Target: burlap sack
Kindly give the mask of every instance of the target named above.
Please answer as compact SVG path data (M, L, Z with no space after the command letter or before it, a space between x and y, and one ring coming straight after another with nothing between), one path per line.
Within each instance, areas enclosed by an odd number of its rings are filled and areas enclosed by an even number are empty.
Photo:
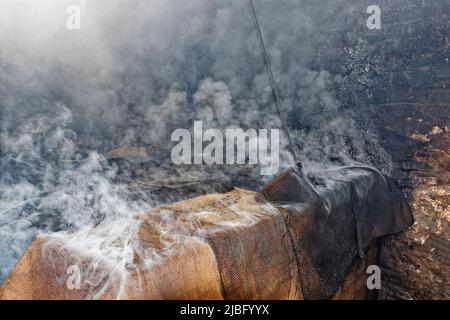
M101 259L83 256L83 251L70 250L63 239L44 238L33 242L6 281L0 294L2 299L198 299L302 299L298 269L286 227L279 212L269 206L256 203L253 192L236 189L230 193L203 196L150 210L140 215L141 222L136 240L138 244L133 264L128 267L125 274L114 272L98 263ZM68 277L66 272L70 265L80 266L83 280L80 289L69 289L67 285ZM150 266L146 266L147 261L154 259L146 255L149 248L152 255L161 255ZM98 264L94 273L91 269L94 261Z

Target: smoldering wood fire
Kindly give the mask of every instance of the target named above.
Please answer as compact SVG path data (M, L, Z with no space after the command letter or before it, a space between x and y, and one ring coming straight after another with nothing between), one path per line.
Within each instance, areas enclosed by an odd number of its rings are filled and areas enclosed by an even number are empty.
M320 6L308 1L255 1L249 9L244 1L213 2L202 0L176 1L175 6L161 0L104 5L86 2L81 21L70 20L77 28L64 29L65 1L45 0L41 6L26 0L20 8L11 1L0 14L0 270L0 299L449 299L449 223L448 182L449 135L448 20L449 4L445 1L408 4L406 0L382 1L372 17L365 3L353 4L348 0L326 1ZM279 151L264 155L280 170L264 177L255 148L239 149L233 138L233 161L227 161L227 149L211 139L186 145L199 161L173 162L171 134L181 127L190 130L196 121L220 131L230 128L280 129ZM381 285L368 286L369 270L380 270ZM187 306L186 312L212 312ZM209 142L208 157L203 158L203 149ZM263 149L273 150L273 141ZM360 25L349 17L359 17ZM15 24L17 16L24 24Z

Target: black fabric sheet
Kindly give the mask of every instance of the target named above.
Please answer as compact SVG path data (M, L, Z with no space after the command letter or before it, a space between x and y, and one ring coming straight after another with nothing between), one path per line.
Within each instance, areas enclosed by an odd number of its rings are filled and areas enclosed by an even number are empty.
M332 297L340 286L352 262L358 254L363 258L365 249L373 239L404 230L414 223L412 213L395 184L375 169L364 165L357 165L309 172L307 177L299 167L292 168L269 182L257 196L260 201L268 201L278 207L288 228L299 266L302 288L305 299L323 299Z

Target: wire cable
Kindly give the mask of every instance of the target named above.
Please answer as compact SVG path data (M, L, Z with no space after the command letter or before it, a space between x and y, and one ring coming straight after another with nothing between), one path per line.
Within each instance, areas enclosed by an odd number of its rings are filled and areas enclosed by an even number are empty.
M249 3L255 26L258 36L267 74L268 74L269 82L272 90L272 94L279 117L281 121L282 129L285 133L288 139L289 146L289 150L295 162L297 163L298 159L295 151L293 142L287 124L287 120L282 108L273 74L270 62L264 42L261 31L257 16L254 5L252 0L249 0Z

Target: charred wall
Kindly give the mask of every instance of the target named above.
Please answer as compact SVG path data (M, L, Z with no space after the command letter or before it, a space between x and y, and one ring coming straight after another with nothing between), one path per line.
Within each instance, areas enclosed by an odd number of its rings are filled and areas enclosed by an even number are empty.
M341 77L342 83L336 83L333 89L342 100L345 107L355 109L357 114L370 114L368 128L372 126L378 133L384 148L392 158L392 175L409 200L415 214L416 222L412 229L387 241L384 260L382 298L421 299L448 299L450 290L448 283L450 255L450 235L448 224L450 215L448 166L450 151L449 135L450 111L450 3L446 1L362 1L342 13L341 19L333 19L333 27L327 41L318 51L317 65ZM381 30L368 30L365 26L365 15L361 14L370 3L380 5L382 22ZM339 1L344 6L348 6L348 1Z

